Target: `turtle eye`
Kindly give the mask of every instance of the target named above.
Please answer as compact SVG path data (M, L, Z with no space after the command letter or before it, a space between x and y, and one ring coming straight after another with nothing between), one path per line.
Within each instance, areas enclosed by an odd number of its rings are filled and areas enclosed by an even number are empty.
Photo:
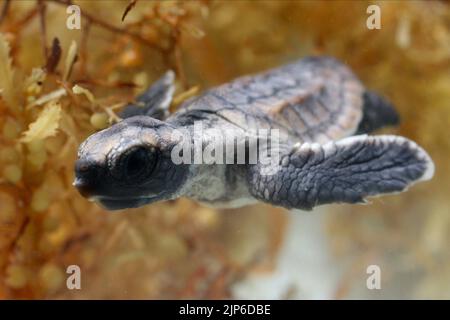
M153 171L157 161L157 156L156 151L152 148L138 147L128 152L127 152L121 160L121 167L124 175L127 180L132 180L136 181L149 176Z

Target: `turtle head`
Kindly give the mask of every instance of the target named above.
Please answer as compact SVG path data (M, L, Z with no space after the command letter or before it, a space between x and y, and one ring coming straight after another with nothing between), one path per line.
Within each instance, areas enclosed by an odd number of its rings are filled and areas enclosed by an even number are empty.
M186 179L189 170L186 164L175 164L171 159L171 150L177 142L173 140L171 133L173 129L165 123L150 117L142 117L138 116L126 119L106 129L92 135L85 141L81 145L78 152L78 158L75 165L75 178L74 185L84 197L97 201L108 210L115 210L138 207L156 201L173 199L179 196L180 190Z

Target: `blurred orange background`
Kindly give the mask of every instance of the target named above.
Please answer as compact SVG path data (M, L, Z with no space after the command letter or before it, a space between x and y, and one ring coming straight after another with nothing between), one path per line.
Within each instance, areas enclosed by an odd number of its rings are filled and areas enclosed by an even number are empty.
M74 1L81 9L81 29L69 30L66 26L66 1L3 1L0 31L0 298L67 298L146 299L217 298L450 298L450 205L449 192L450 162L450 4L444 1L378 1L381 11L381 30L369 30L366 26L368 1L101 1ZM78 146L87 136L117 120L116 111L170 68L177 72L177 88L173 111L185 99L209 87L228 81L237 76L260 71L312 54L332 55L349 64L366 85L388 97L397 107L402 118L401 126L386 131L412 138L429 152L436 164L436 173L433 181L419 184L404 194L374 199L368 206L335 205L322 207L312 212L290 212L264 205L231 210L214 210L184 199L111 214L81 197L72 186L74 162ZM371 264L380 265L382 272L382 290L369 291L366 287L366 267ZM81 290L68 290L66 268L73 263L81 268ZM127 5L130 10L121 22Z

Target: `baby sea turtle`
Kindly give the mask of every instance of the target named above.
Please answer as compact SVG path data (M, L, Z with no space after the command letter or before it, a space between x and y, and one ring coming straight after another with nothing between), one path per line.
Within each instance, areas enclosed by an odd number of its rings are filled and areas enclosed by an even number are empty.
M309 210L318 205L333 203L363 203L367 197L403 191L415 182L430 179L434 172L434 165L427 153L414 142L403 137L388 135L370 136L366 134L383 126L397 124L398 116L394 109L385 99L366 89L348 67L331 57L310 57L254 76L246 76L212 89L183 103L175 113L169 115L169 108L174 90L174 74L170 70L146 92L137 98L137 103L127 106L121 115L124 120L89 137L80 147L75 167L76 177L74 184L84 196L97 201L109 210L137 207L157 201L173 199L184 196L212 206L236 207L259 201L282 207ZM233 147L250 149L249 138L263 139L255 129L277 129L284 138L276 145L279 156L276 162L212 163L174 163L173 152L182 141L190 140L193 149L196 141L195 126L200 123L203 129L233 130L238 135ZM201 149L212 137L207 135L201 139ZM275 144L267 144L266 150L273 151ZM181 129L183 136L173 134Z

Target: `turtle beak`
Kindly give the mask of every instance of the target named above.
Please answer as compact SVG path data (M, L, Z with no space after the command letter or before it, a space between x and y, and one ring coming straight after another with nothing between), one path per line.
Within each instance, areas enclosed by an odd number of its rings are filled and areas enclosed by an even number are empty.
M93 195L94 194L92 189L89 184L84 180L78 177L76 177L72 185L77 188L78 192L84 197L88 199L90 199Z
M98 177L97 172L98 174L98 166L92 165L86 161L80 159L76 161L75 168L75 179L72 185L77 188L80 194L84 197L89 199L95 195L96 183Z

